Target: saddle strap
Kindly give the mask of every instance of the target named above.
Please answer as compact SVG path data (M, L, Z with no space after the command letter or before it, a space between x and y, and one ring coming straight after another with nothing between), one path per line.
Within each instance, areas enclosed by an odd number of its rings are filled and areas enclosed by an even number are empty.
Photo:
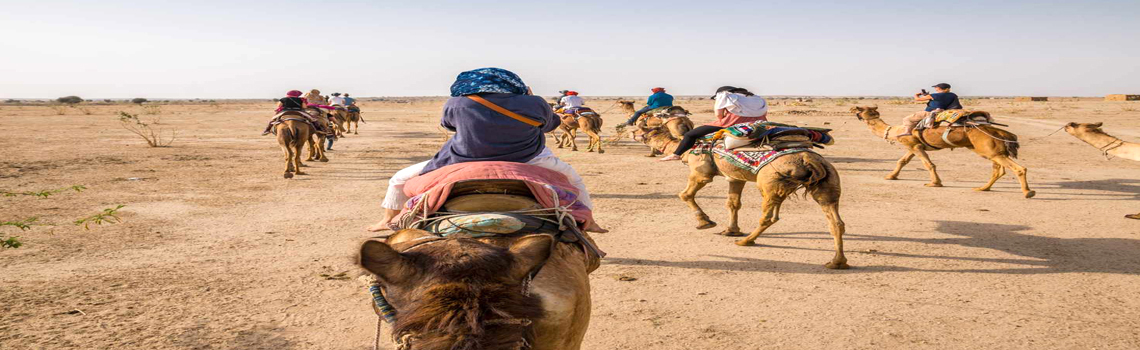
M945 131L943 132L941 136L942 140L953 147L959 147L958 145L951 141L950 141L948 137L952 129L951 127L947 127Z
M930 143L926 141L924 136L925 130L920 130L916 131L914 135L915 135L917 140L926 147L935 150L939 150L943 148L932 146Z
M472 100L501 114L534 127L539 127L543 123L522 116L495 104L477 95L468 95L467 97Z

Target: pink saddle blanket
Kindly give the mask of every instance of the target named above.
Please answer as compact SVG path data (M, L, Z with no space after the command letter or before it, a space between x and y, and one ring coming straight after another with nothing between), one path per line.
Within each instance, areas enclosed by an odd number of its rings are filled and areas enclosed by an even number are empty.
M567 207L581 228L590 228L597 227L593 219L591 210L577 200L578 191L563 174L549 169L522 163L495 161L459 163L443 167L411 179L404 185L404 193L411 198L406 204L401 215L419 215L423 212L411 213L412 209L419 207L423 201L422 210L426 209L429 215L439 210L447 200L451 190L457 182L472 180L519 180L525 183L538 203L544 208Z

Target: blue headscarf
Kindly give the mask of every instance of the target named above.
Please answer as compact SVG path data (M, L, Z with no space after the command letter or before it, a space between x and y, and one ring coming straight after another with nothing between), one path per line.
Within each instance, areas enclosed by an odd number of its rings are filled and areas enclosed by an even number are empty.
M451 87L451 96L455 97L483 93L498 93L523 94L527 94L527 87L517 75L504 69L498 68L482 68L460 73Z

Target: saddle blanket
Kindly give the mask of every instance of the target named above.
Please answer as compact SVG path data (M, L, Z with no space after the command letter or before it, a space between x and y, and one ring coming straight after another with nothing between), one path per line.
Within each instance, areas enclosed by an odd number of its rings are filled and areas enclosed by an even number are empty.
M688 116L689 114L684 108L677 106L667 106L653 109L643 114L646 115L655 116L663 118L668 118L684 116Z
M739 168L747 170L753 173L757 173L764 167L773 161L785 155L803 152L813 152L808 148L789 148L780 150L760 151L746 151L726 150L723 142L700 142L689 151L693 155L697 155L710 154L718 156Z
M549 169L523 163L496 161L486 161L452 164L412 178L405 184L404 193L411 198L405 205L402 215L417 214L409 212L423 202L428 215L439 210L447 200L451 190L457 182L469 180L519 180L525 183L538 203L544 208L567 207L580 227L596 227L591 210L576 200L578 196L577 190L563 174Z
M775 139L782 136L795 135L799 135L808 137L812 143L830 145L834 143L834 139L829 135L830 129L808 127L804 127L767 121L757 121L748 123L736 124L704 137L704 141L710 142L718 140L727 136L739 139L761 140L768 139Z
M266 130L274 135L278 135L275 126L280 124L287 120L303 121L307 123L316 130L320 130L312 121L312 117L305 112L292 110L286 110L278 113L272 118Z

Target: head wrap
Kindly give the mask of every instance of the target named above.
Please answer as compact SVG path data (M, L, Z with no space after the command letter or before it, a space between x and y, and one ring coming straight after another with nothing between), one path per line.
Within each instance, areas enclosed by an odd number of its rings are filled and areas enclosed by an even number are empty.
M567 91L566 94L569 95L573 95L575 96L579 94L578 92L574 91Z
M663 92L666 90L664 88L660 87L655 87L650 90L654 93Z
M334 96L338 96L342 95L338 92L335 92L330 95Z
M451 97L463 96L481 93L501 93L518 94L522 95L527 93L527 88L521 79L515 74L502 68L482 68L460 73L451 87Z
M289 90L286 95L289 97L300 97L302 94L302 92L298 90Z

